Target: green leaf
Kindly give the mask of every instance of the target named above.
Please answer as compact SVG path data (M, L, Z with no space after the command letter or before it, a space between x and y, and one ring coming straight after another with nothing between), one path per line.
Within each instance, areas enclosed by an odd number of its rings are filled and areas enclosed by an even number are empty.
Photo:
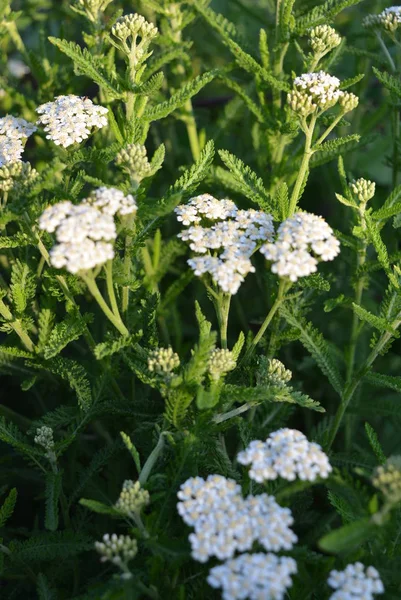
M278 207L279 217L280 220L283 221L286 219L289 213L289 193L287 184L284 181L277 186L274 198L274 204Z
M56 356L71 342L76 340L87 331L87 323L91 322L93 318L92 315L87 314L82 316L72 315L68 315L62 322L55 325L43 350L44 359L49 359Z
M162 72L158 72L150 77L146 82L141 85L138 91L138 95L151 96L155 95L156 92L162 87L164 80L164 75Z
M144 111L143 120L150 122L162 119L168 116L178 108L182 107L185 103L188 100L198 93L202 88L213 80L220 71L217 68L197 77L185 85L175 94L168 100L148 109Z
M209 336L211 331L212 325L206 318L203 313L200 304L195 300L195 314L197 321L199 329L200 334L200 338L204 338Z
M33 535L27 540L23 542L12 542L9 547L11 551L11 558L28 563L33 562L63 560L93 549L93 541L89 536L68 530L55 532L43 532L39 535Z
M130 453L133 459L138 472L139 475L141 471L141 465L139 452L137 450L131 439L126 433L122 432L120 432L121 437L126 447Z
M24 312L27 307L29 302L34 298L36 291L35 277L28 265L18 260L16 260L12 268L11 277L11 283L10 288L14 306L17 313L20 314Z
M376 221L386 220L401 213L401 202L396 202L388 205L384 205L379 209L371 214L372 219Z
M373 428L369 423L365 422L365 429L368 439L370 445L380 464L384 464L387 459L379 440L377 434ZM400 383L400 390L401 388L401 381Z
M358 205L357 204L354 200L345 198L345 197L337 193L335 195L338 201L343 204L352 208L358 209Z
M43 573L39 573L36 580L37 582L37 588L38 600L56 600L56 596L54 591L51 588L48 581Z
M45 528L51 531L56 531L58 527L59 515L58 504L62 486L62 475L60 471L56 473L51 472L46 475L46 500L45 523Z
M344 385L343 380L333 359L329 346L323 336L311 323L300 317L296 317L290 310L282 306L280 309L280 313L292 327L298 330L299 334L299 340L311 354L321 370L327 377L335 391L341 396Z
M365 375L365 379L370 383L378 387L388 388L400 393L401 391L401 376L394 376L386 375L374 372L369 372Z
M365 74L361 73L363 74L358 74L353 77L346 79L342 80L340 85L340 89L343 90L347 89L352 86L360 82L365 76Z
M394 330L389 322L385 319L377 316L371 313L362 307L352 302L352 308L359 318L361 320L367 323L382 332L387 331L391 332L393 335L398 337L398 332Z
M117 516L121 516L120 512L112 506L106 505L98 501L89 499L82 498L78 503L90 510L99 514L105 514L116 517Z
M12 515L14 511L15 506L17 499L17 488L12 488L9 493L2 505L0 509L0 528L4 527L4 526L7 521Z
M255 405L267 402L271 402L297 404L305 408L309 408L318 412L325 412L325 409L316 401L301 392L295 390L289 386L261 386L249 387L230 384L225 384L221 394L221 400L227 407L237 402L242 403L248 403Z
M375 248L379 261L387 275L392 284L397 288L399 287L398 280L394 276L392 272L387 250L386 246L382 240L379 229L377 224L373 222L369 215L365 214L365 220L367 227L368 232L372 243Z
M394 93L399 97L401 97L401 84L398 77L392 75L381 71L375 67L372 67L373 71L380 82L390 91Z
M357 4L363 0L326 0L323 4L316 6L310 11L304 15L296 19L296 26L295 30L298 35L303 35L307 33L308 29L317 25L330 23L340 12L349 7Z
M110 79L103 69L101 62L94 58L86 48L82 50L78 44L50 36L48 39L54 45L62 52L72 59L76 68L78 69L79 74L85 75L91 79L110 95L114 98L121 98L123 95L118 85Z
M351 145L353 149L356 143L358 143L361 138L361 136L357 134L353 134L345 136L339 137L323 143L313 148L314 151L318 156L317 160L319 160L319 153L321 152L325 155L325 159L328 160L329 155L331 157L338 156L340 152L343 153L345 145Z
M94 353L97 359L100 360L106 357L117 353L126 348L131 347L140 339L141 334L139 333L129 336L119 336L118 338L97 344L94 349Z
M270 196L266 190L263 182L250 167L246 165L238 158L226 150L219 150L220 157L238 184L238 190L245 196L260 206L264 210L268 210L277 216L277 212L272 207Z
M377 530L377 526L373 523L370 518L363 518L342 527L327 534L320 539L318 543L321 550L334 554L351 551L356 548L358 548L372 537Z
M235 360L238 360L245 342L245 336L243 332L241 331L238 338L237 342L235 344L232 349L232 353Z
M51 372L58 375L63 379L68 382L70 386L74 391L76 393L79 405L82 410L88 410L92 403L92 398L91 389L85 368L75 361L58 356L46 361L43 367L47 369ZM42 367L41 363L37 363L31 362L32 365L40 368Z

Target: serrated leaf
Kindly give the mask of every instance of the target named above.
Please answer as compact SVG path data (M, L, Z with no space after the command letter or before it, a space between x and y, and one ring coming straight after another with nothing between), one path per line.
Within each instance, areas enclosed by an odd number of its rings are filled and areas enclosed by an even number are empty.
M133 443L131 439L126 433L122 432L120 432L121 437L127 449L130 453L133 459L139 475L142 469L141 466L140 456L138 451Z
M15 506L17 499L17 489L13 487L10 491L8 495L4 501L0 509L0 528L4 527L4 526L7 521L12 515L14 511Z
M377 316L368 311L362 307L352 302L352 308L359 318L361 320L367 323L382 332L387 331L391 332L395 337L398 333L392 328L390 323L385 319Z
M46 360L56 356L70 343L76 340L87 331L87 323L92 322L92 315L85 315L81 317L74 315L69 315L60 323L56 324L52 330L48 340L43 349L43 355Z
M373 428L370 424L366 422L365 425L365 429L370 445L380 464L384 464L387 459L382 447L379 441L377 434ZM401 380L400 382L400 391L401 389Z
M116 517L117 516L121 516L120 512L112 506L106 505L98 501L89 499L82 498L78 503L90 510L99 514L105 514Z
M35 277L30 268L27 264L17 260L13 266L11 274L11 282L10 289L13 301L13 303L17 313L20 314L24 312L30 300L32 300L36 292L36 288Z
M27 540L23 542L14 542L10 544L11 558L28 563L33 562L63 560L86 551L92 550L93 546L93 541L89 536L68 530L55 532L43 532L39 535L33 535Z
M344 526L327 534L320 539L318 543L321 550L334 554L351 551L356 548L358 548L375 534L377 527L371 520L370 518L364 518Z

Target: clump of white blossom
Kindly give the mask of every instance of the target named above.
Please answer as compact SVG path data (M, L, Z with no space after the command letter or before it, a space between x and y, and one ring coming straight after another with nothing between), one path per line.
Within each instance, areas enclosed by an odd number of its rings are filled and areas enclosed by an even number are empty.
M240 464L250 466L249 474L250 478L259 483L269 480L274 480L280 477L292 481L298 478L302 480L315 481L317 477L327 478L332 470L327 456L317 443L309 442L305 435L296 429L282 428L270 434L265 441L253 440L245 450L239 453L237 459Z
M56 97L54 101L40 105L35 111L40 115L38 123L44 126L47 138L53 141L56 145L60 145L66 148L76 143L79 143L88 138L94 128L101 128L106 126L108 121L106 116L108 109L104 107L96 105L88 98L82 98L75 95L63 95Z
M294 112L303 117L318 111L324 111L332 107L338 103L344 113L353 110L358 104L358 98L354 94L342 91L340 88L341 81L336 77L322 71L318 72L305 73L295 78L293 83L294 89L288 93L287 98L288 104Z
M152 54L148 50L149 46L154 38L158 36L158 28L149 22L141 15L136 13L122 16L117 19L111 30L113 42L128 58L129 63L132 68L138 68Z
M259 542L267 551L290 550L298 539L291 529L293 522L291 511L278 505L274 498L265 494L243 498L240 486L234 481L219 475L210 475L206 481L200 477L189 478L181 487L178 493L179 502L177 508L185 523L193 527L195 532L189 535L193 558L204 563L213 555L222 560L233 557L236 551L249 551L255 542Z
M136 555L138 550L138 546L136 540L128 536L113 534L105 534L103 537L101 542L95 542L95 548L101 556L101 561L104 562L108 561L117 566L122 570L124 574L123 577L127 579L132 576L129 570L128 565L129 561L133 559Z
M0 118L0 167L21 161L21 156L24 149L24 141L34 133L37 129L35 125L22 118L17 118L10 115Z
M340 243L333 234L333 231L323 218L309 213L298 212L283 222L278 228L276 241L263 244L260 250L267 260L272 262L272 272L281 277L285 277L294 283L298 278L307 276L317 271L318 261L332 261L340 252Z
M122 513L128 516L133 516L140 513L143 508L149 504L150 500L150 496L148 491L143 489L139 481L126 480L124 481L122 490L118 499L115 505L115 508Z
M64 267L72 273L88 270L101 265L114 257L113 243L118 235L113 215L123 215L135 213L136 205L134 198L130 195L126 196L119 190L103 187L96 190L78 205L74 205L69 201L64 201L45 209L39 220L39 228L50 233L54 233L58 243L53 247L50 253L51 264L58 269Z
M37 428L35 437L34 438L34 442L42 447L48 452L54 450L53 429L47 426L44 426Z
M284 600L287 590L292 584L291 576L297 572L297 566L295 560L289 557L279 557L274 554L256 553L252 554L244 554L211 569L207 581L212 588L222 588L222 600L243 600L247 597L251 600Z
M375 183L369 180L362 178L358 178L360 179L354 181L350 184L350 188L353 193L358 199L361 203L366 204L375 194Z
M328 583L330 587L336 590L330 597L330 600L374 600L374 594L384 594L384 587L377 570L372 565L366 568L361 562L347 565L344 571L339 571L335 570L331 571L328 579Z
M391 34L395 32L398 28L401 22L401 6L392 6L386 8L380 13L376 15L368 15L363 19L362 25L366 28L382 28Z
M114 216L115 215L124 216L137 213L137 205L135 199L131 194L125 195L122 191L115 188L110 188L103 186L91 192L88 198L84 200L84 204L89 204L99 210L103 213Z
M178 220L189 227L178 235L184 241L188 242L191 250L199 255L188 260L188 263L197 276L210 275L214 282L225 292L235 294L248 273L254 271L250 258L260 243L273 239L274 229L272 216L261 211L252 210L239 210L231 200L225 199L219 200L208 194L204 194L190 199L187 205L180 205L175 210Z

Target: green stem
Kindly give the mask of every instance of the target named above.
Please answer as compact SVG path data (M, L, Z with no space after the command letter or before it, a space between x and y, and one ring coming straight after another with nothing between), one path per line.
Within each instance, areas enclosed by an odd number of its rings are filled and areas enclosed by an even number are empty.
M308 171L310 159L313 153L312 148L312 142L313 134L316 122L317 116L313 115L310 122L305 131L306 140L304 152L301 164L291 197L288 216L291 216L295 212L303 184Z
M132 245L133 239L131 236L127 235L125 240L124 261L124 276L127 281L130 277L131 271L131 255L130 253ZM129 285L124 285L122 291L122 311L124 315L127 312L129 304Z
M223 349L227 349L227 337L228 321L231 299L231 294L226 293L222 292L218 297L215 302L216 313L219 325L221 342L221 346Z
M191 99L188 99L184 105L184 109L186 114L183 120L185 124L190 145L192 156L195 162L199 159L200 153L201 151L197 127L192 104Z
M382 335L362 366L354 376L351 382L345 387L341 403L335 416L333 424L330 431L326 450L330 450L338 432L343 418L351 400L361 380L372 365L380 353L390 340L394 333L387 331ZM395 319L391 324L391 328L396 331L401 324L401 310Z
M107 291L112 310L116 318L121 321L121 317L119 311L114 289L113 274L113 261L109 260L106 264L105 268L106 276L106 281Z
M265 332L277 311L284 300L284 296L286 292L289 288L285 280L281 278L278 290L277 297L274 303L255 337L252 341L241 362L241 363L246 364L249 360L253 353L256 347L262 338Z
M24 346L29 352L33 353L35 351L35 347L30 337L23 328L20 319L14 319L13 315L1 298L0 301L0 314L9 324L18 336Z
M143 467L139 476L139 483L143 486L147 481L156 462L160 456L164 448L165 442L164 437L166 432L162 432L159 437L157 444L150 454Z
M346 380L348 384L351 381L354 369L355 356L359 333L359 316L354 312L352 322L350 341L349 352L347 364L347 373ZM359 276L356 284L354 300L355 304L359 305L361 304L364 286L364 277L363 276ZM363 242L358 250L357 261L357 272L366 260L366 256L367 246L366 242Z
M376 35L380 45L387 60L389 64L391 71L395 72L396 71L396 67L394 62L388 50L386 45L381 36L377 31Z
M316 142L315 144L315 148L321 144L328 136L331 132L336 126L342 118L344 115L344 113L340 113L334 120L332 123L319 138Z
M122 335L125 336L129 335L129 332L122 321L120 317L115 315L109 307L105 301L97 285L95 280L91 274L81 274L82 279L83 279L92 295L97 302L99 306L109 320Z

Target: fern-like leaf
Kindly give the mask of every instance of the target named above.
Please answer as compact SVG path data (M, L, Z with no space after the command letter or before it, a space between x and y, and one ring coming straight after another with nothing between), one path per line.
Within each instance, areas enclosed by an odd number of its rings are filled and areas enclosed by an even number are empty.
M45 528L51 531L56 531L58 527L59 513L58 506L62 483L62 476L60 471L56 473L51 472L46 475L46 500L45 523Z
M4 527L4 526L7 521L12 515L14 511L15 506L17 499L17 492L16 488L12 488L9 493L2 505L0 509L0 528Z

